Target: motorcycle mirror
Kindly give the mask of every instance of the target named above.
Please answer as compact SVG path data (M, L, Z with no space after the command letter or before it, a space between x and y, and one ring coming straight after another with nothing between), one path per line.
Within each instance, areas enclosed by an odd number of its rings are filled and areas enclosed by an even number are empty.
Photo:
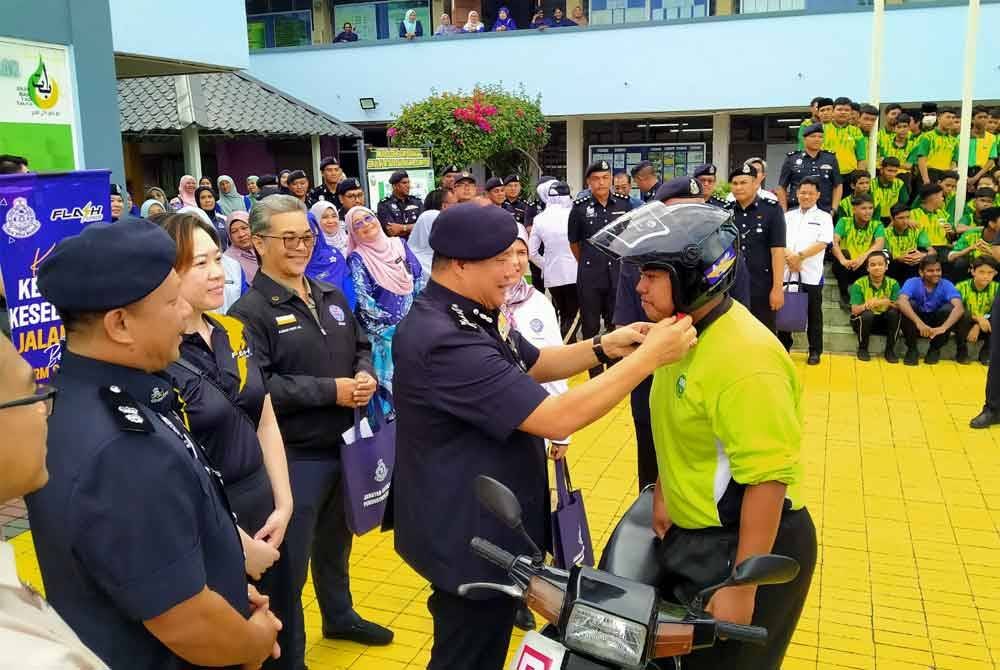
M474 483L477 500L495 516L511 529L515 530L522 525L522 510L518 500L512 491L502 483L490 477L483 475L478 475Z
M716 591L730 586L749 585L770 585L787 583L793 580L798 575L800 567L797 561L785 556L768 554L749 557L738 565L728 579L723 582L705 589L699 592L692 603L693 608L700 610Z

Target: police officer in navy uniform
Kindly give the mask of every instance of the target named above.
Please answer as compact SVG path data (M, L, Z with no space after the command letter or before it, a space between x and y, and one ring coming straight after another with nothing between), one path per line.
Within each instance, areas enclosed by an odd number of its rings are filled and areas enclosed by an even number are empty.
M525 213L528 203L522 196L520 178L516 175L508 175L503 181L505 192L505 200L502 207L511 213L518 224L525 225Z
M638 487L640 491L647 486L655 483L658 476L658 467L653 439L650 415L649 396L652 384L652 374L632 391L630 401L631 409L636 435L638 453L637 464ZM622 263L617 291L614 315L614 324L621 326L644 320L646 316L636 289L640 278L639 265ZM676 177L662 184L650 198L668 205L702 201L700 183L694 177Z
M355 178L344 178L337 186L335 203L337 206L339 217L344 220L348 211L355 206L364 206L365 195L359 180Z
M406 171L400 170L393 173L390 177L389 182L392 187L392 194L381 200L377 207L377 215L387 235L408 238L419 216L423 211L423 202L417 197L410 195L410 180Z
M717 168L714 164L708 163L697 166L692 174L693 177L698 180L701 186L702 196L707 204L723 209L728 209L729 205L726 201L719 198L714 194L717 181Z
M321 183L308 192L306 203L309 207L321 201L326 201L337 205L336 191L337 185L345 178L337 157L327 156L320 161Z
M786 234L784 213L779 205L759 196L754 185L749 183L757 178L757 169L751 164L745 164L730 173L730 182L735 201L731 203L735 222L740 233L740 242L749 276L750 310L771 332L776 332L776 311L783 305L784 297L782 282L784 274L784 249L786 245Z
M61 409L48 420L48 486L26 498L34 541L48 600L85 643L112 668L160 670L196 666L257 666L272 654L279 624L270 612L265 599L247 586L242 545L218 474L186 429L183 408L163 370L177 358L189 307L180 295L180 280L173 268L176 250L168 234L150 221L136 219L116 224L93 224L59 244L39 268L37 282L41 294L60 312L67 333L55 382Z
M796 195L798 186L805 177L813 176L818 178L820 185L820 196L817 206L828 213L836 213L843 193L843 183L838 162L835 154L829 151L822 150L824 127L818 122L807 127L803 132L804 150L789 152L782 166L776 193L784 211L798 207Z
M605 329L612 330L615 298L618 284L619 264L587 242L591 236L621 215L633 209L629 199L612 192L611 187L612 174L609 162L602 160L589 165L585 177L590 193L574 201L569 215L568 236L572 250L578 262L577 285L581 317L581 333L584 340L591 338L601 331L602 320ZM605 365L599 364L590 370L590 376L594 377L604 371Z
M640 191L640 196L643 202L648 202L652 200L657 192L663 184L652 162L645 160L635 166L631 171L631 175Z
M453 164L444 167L440 173L440 186L443 188L454 188L456 176L460 174L464 171L458 166Z
M506 297L506 289L517 280L514 254L517 226L507 212L476 202L454 205L438 216L429 239L434 255L431 279L397 329L394 341L394 389L398 418L394 502L395 548L405 561L433 586L427 605L434 622L434 643L428 670L501 670L507 653L517 606L516 600L492 591L476 591L465 597L457 595L460 584L475 582L510 582L505 572L469 552L469 539L478 535L514 552L528 552L522 538L480 507L473 492L476 475L492 476L510 488L520 500L527 532L540 547L547 547L550 524L544 438L559 440L599 418L658 366L681 358L694 341L688 318L661 330L640 323L576 344L536 349L498 311ZM603 375L558 396L549 396L539 383L585 369L630 354Z

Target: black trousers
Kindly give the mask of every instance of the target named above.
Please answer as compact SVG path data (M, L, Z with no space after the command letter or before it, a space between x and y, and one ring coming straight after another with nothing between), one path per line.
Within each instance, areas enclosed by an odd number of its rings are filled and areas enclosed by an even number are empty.
M732 287L729 292L731 297L749 310L751 307L751 292L749 271L746 265L745 258L741 257L737 265L735 279Z
M799 284L800 289L808 295L808 315L807 336L810 353L823 354L823 336L822 285ZM790 332L778 331L778 337L787 350L791 349L793 338Z
M529 263L532 282L532 286L540 292L544 294L546 288L545 285L542 270L538 266L533 263ZM540 251L544 251L544 246L543 244Z
M896 280L901 286L906 280L919 275L917 265L910 265L894 259L890 263L887 271L887 275Z
M649 484L654 484L658 476L658 466L652 432L650 415L649 400L653 377L649 376L632 391L630 398L637 443L637 464L638 486L639 491Z
M485 600L472 600L432 587L432 592L428 599L428 609L433 619L434 639L428 670L503 670L513 630L517 601L507 597L492 598Z
M806 601L817 557L816 530L806 508L783 514L771 553L790 557L798 561L801 571L791 583L779 585L762 586L757 589L752 625L768 628L768 642L763 646L731 641L717 641L715 646L697 651L680 659L682 670L779 670ZM660 589L669 599L673 590L668 574L667 580ZM701 531L682 531L688 533L698 533Z
M849 303L849 287L856 281L867 274L867 270L865 266L853 270L849 270L842 265L835 257L832 264L833 272L837 281L840 295L843 302ZM850 256L845 250L844 254L849 260Z
M874 333L886 335L886 352L894 351L899 332L902 316L896 308L889 308L885 313L875 314L869 310L851 318L851 325L858 337L859 349L869 349L870 336Z
M776 333L776 312L770 308L770 290L761 293L755 286L750 295L750 311L759 321L773 333Z
M552 297L552 301L560 321L560 332L565 342L579 311L579 300L576 284L567 284L560 286L549 286L548 290ZM575 338L571 337L568 341L572 342Z
M916 312L920 319L926 324L933 327L943 324L955 307L949 303L932 313ZM917 340L920 336L918 329L911 319L903 317L901 321L902 329L908 349L915 349L917 345ZM939 349L945 345L950 334L954 329L954 325L952 329L930 340L930 349Z
M956 346L959 351L968 350L968 343L967 338L972 328L975 323L968 312L965 312L956 324L954 329L956 337ZM980 332L978 340L983 342L982 346L986 347L990 346L991 333L986 333Z
M581 318L581 336L584 341L592 338L601 332L602 325L607 332L614 329L613 317L616 294L616 286L612 284L602 287L596 287L582 281L578 281L577 286ZM589 370L590 378L595 377L605 370L605 365L598 365Z
M1000 291L992 306L990 319L991 331L989 343L991 355L987 374L986 397L984 409L995 411L1000 411Z

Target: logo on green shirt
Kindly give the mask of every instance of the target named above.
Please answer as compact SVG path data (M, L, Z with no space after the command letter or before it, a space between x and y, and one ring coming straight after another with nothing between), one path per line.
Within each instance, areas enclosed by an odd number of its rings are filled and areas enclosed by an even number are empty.
M678 378L676 384L676 394L679 399L683 396L686 389L686 376L682 374Z

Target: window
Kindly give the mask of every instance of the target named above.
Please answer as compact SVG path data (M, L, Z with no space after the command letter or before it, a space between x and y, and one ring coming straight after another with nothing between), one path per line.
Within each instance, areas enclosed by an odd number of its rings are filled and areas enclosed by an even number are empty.
M277 47L304 46L312 43L312 16L310 0L246 0L248 42L251 50Z

